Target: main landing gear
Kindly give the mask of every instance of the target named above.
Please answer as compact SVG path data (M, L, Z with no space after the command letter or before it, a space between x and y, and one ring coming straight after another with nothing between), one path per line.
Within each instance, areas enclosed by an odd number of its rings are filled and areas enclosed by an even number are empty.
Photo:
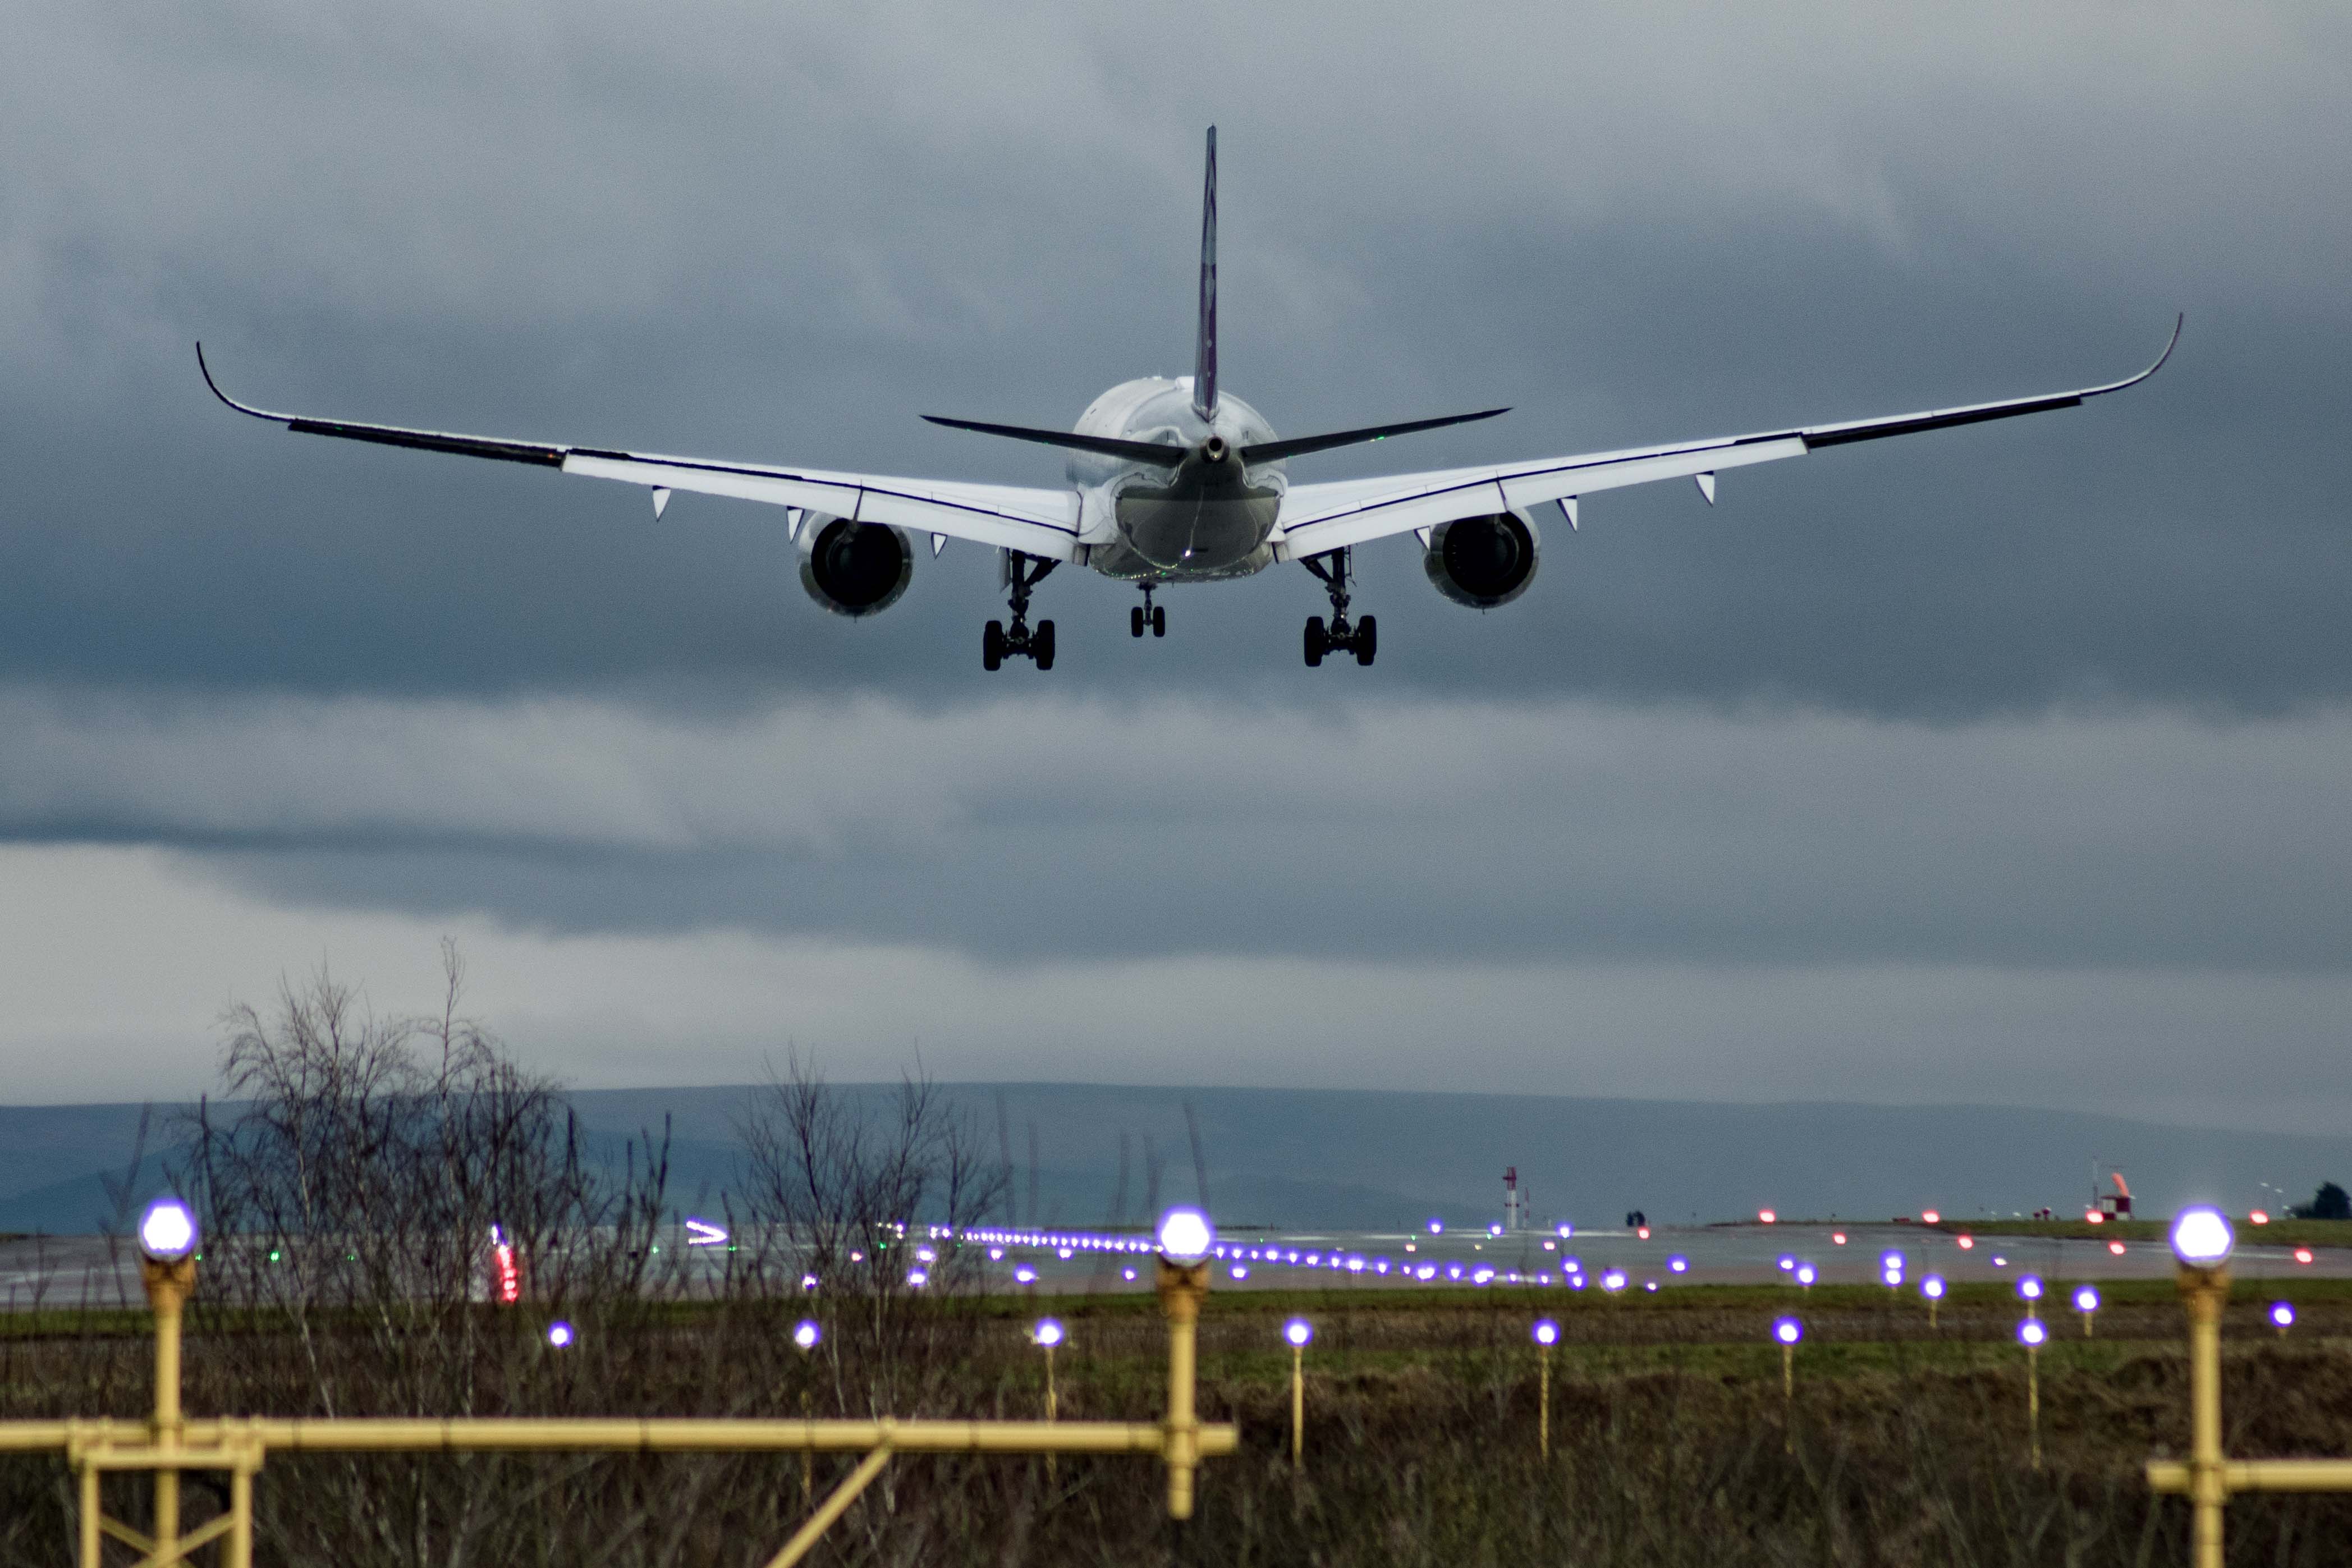
M1156 585L1147 582L1140 584L1143 599L1141 605L1130 609L1130 636L1139 639L1144 636L1147 624L1155 637L1165 637L1166 619L1164 607L1156 606L1151 603Z
M1057 563L1009 551L1004 557L1003 582L1008 590L1012 622L1009 631L1002 622L991 619L984 627L982 655L984 669L995 671L1006 657L1030 656L1040 671L1052 669L1055 655L1055 623L1050 619L1040 620L1033 631L1025 619L1033 588L1055 569Z
M1377 617L1367 614L1351 626L1347 613L1350 599L1348 585L1351 573L1351 549L1344 548L1326 554L1303 558L1302 564L1326 585L1333 612L1328 629L1322 616L1309 617L1306 624L1304 640L1305 664L1318 668L1328 652L1353 653L1360 666L1369 667L1373 663L1377 647Z

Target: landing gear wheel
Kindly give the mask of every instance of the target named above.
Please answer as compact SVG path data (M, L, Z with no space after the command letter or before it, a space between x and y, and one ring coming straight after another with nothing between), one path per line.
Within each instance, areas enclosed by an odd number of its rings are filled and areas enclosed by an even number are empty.
M1328 626L1321 617L1309 617L1306 627L1305 656L1308 667L1319 666L1326 653L1353 653L1360 668L1373 664L1377 648L1377 619L1368 614L1351 625L1348 613L1350 601L1351 549L1342 549L1302 558L1301 564L1324 585L1331 602L1331 617Z
M1033 588L1055 569L1055 562L1030 556L1019 552L1004 551L1003 556L1003 583L1009 593L1012 623L1008 629L1002 622L992 620L985 624L983 637L983 667L992 672L999 668L1005 657L1031 657L1040 669L1051 668L1054 656L1054 622L1042 620L1034 630L1026 618Z
M1143 637L1145 626L1145 614L1141 605L1131 607L1130 616L1130 636L1136 638Z
M1151 609L1150 619L1152 634L1156 637L1163 637L1166 634L1166 618L1164 606L1155 606Z

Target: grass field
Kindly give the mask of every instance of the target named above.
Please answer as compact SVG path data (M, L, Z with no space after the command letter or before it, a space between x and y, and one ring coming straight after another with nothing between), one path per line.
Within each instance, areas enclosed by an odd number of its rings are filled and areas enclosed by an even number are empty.
M2147 1494L2139 1466L2186 1447L2182 1314L2168 1281L2116 1286L2089 1338L2064 1310L2040 1361L2044 1466L2027 1464L2026 1357L2013 1339L2019 1305L2000 1285L1958 1287L1931 1331L1917 1297L1872 1288L1690 1287L1618 1300L1547 1293L1226 1292L1211 1297L1200 1335L1202 1415L1241 1424L1243 1450L1203 1471L1199 1519L1180 1537L1163 1521L1159 1471L1145 1460L898 1460L819 1551L824 1564L1254 1563L1460 1568L1462 1564L2141 1564L2181 1562L2186 1506ZM544 1351L529 1309L470 1310L478 1339L461 1364L430 1359L450 1325L313 1321L307 1336L254 1312L198 1312L187 1351L191 1412L767 1415L817 1414L1034 1416L1041 1410L1043 1362L1023 1331L1045 1311L1069 1327L1055 1371L1064 1417L1155 1418L1164 1397L1164 1331L1149 1296L942 1301L863 1340L845 1301L819 1355L794 1352L784 1332L806 1299L622 1304L574 1313L582 1340L562 1356ZM273 1459L261 1482L263 1559L364 1563L760 1564L791 1531L803 1508L797 1459L588 1458ZM2352 1454L2352 1281L2296 1281L2300 1324L2283 1340L2262 1322L2267 1291L2242 1284L2227 1321L2227 1440L2238 1454ZM93 1312L9 1321L0 1342L0 1416L142 1413L150 1394L142 1316ZM2352 1499L2242 1499L2230 1510L2233 1563L2321 1565L2352 1559ZM0 1459L0 1564L54 1563L70 1556L69 1477L56 1458ZM1277 1330L1294 1312L1312 1318L1306 1465L1294 1473L1286 1455L1288 1354ZM1538 1361L1528 1330L1538 1308L1556 1320L1549 1462L1536 1452ZM1769 1322L1792 1310L1809 1325L1787 1404ZM128 1480L110 1494L134 1519L141 1507Z

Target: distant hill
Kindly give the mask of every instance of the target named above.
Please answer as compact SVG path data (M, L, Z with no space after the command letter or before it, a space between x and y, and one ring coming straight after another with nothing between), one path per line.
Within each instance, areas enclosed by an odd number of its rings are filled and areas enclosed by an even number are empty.
M2261 1182L2303 1196L2326 1179L2352 1182L2352 1140L2168 1126L2084 1113L1980 1106L1760 1105L1391 1092L1007 1084L951 1086L989 1152L1009 1151L1019 1218L1069 1226L1141 1217L1157 1203L1197 1198L1187 1105L1199 1125L1212 1210L1224 1224L1402 1229L1436 1215L1457 1226L1498 1216L1503 1168L1514 1164L1539 1217L1612 1224L1636 1207L1662 1224L1739 1217L1769 1205L1790 1216L1913 1215L1930 1205L1955 1215L2079 1207L2088 1194L2094 1161L2121 1165L2146 1211L2161 1215L2195 1197L2244 1208L2267 1201ZM100 1178L125 1173L140 1113L137 1105L0 1107L0 1230L75 1232L99 1228L111 1211ZM715 1212L737 1179L737 1121L758 1104L759 1090L740 1086L576 1091L571 1098L597 1150L614 1158L625 1138L670 1123L673 1198L680 1212ZM887 1086L843 1086L856 1095L887 1094ZM152 1157L136 1185L160 1183ZM1122 1203L1121 1136L1128 1151Z

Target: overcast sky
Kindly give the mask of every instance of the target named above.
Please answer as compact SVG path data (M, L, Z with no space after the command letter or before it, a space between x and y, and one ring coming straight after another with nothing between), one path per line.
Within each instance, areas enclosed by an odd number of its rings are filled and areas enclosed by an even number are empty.
M426 1001L440 934L466 945L479 1012L537 1064L583 1086L740 1080L789 1039L845 1078L893 1074L916 1045L941 1076L2016 1103L2340 1131L2352 972L2352 521L2346 500L2352 23L2337 6L1442 8L733 5L39 6L15 18L0 92L0 1101L140 1099L207 1085L218 1009L326 961L392 1011ZM657 523L639 489L289 435L221 409L195 374L198 337L230 392L272 408L646 449L1050 485L1057 455L921 425L919 413L1061 426L1114 381L1188 370L1202 129L1220 126L1224 381L1287 433L1512 405L1505 419L1293 463L1297 479L1587 450L1939 405L2119 378L2189 326L2161 376L2086 408L1727 473L1711 510L1686 481L1594 497L1518 604L1480 616L1432 593L1410 538L1359 552L1381 662L1304 669L1298 625L1324 603L1302 570L1167 594L1168 638L1129 639L1129 589L1068 570L1039 590L1062 647L1054 672L980 670L979 627L996 607L990 552L952 543L889 614L852 626L804 599L777 510L682 495Z

